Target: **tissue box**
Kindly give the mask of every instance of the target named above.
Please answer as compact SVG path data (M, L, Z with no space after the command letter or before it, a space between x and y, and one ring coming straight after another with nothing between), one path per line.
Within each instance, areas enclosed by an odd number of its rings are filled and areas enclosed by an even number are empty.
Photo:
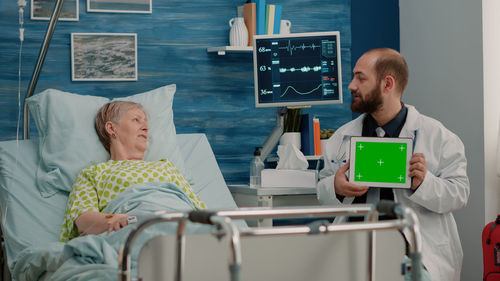
M264 169L261 173L261 186L264 187L284 187L282 188L293 187L316 188L317 183L318 179L318 174L317 170L298 170L276 169Z

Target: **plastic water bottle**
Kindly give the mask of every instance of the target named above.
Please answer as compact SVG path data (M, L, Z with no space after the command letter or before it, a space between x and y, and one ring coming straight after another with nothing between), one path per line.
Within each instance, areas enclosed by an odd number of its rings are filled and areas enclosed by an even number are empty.
M251 163L250 170L250 187L260 187L261 185L261 172L264 168L264 164L260 157L261 153L261 148L257 146L254 152L254 158Z

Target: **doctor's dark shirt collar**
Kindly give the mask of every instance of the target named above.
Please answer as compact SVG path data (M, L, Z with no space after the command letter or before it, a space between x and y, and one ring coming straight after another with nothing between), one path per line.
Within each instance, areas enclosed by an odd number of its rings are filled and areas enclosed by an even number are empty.
M385 137L398 137L406 120L408 110L402 102L402 108L398 114L389 122L382 126L382 129L386 132ZM363 122L363 126L362 135L366 137L376 136L376 128L379 127L375 120L371 115L372 114L367 114Z

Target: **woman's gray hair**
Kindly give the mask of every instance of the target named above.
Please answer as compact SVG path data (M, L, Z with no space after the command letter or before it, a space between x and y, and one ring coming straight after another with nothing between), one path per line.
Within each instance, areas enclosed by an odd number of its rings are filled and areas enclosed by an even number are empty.
M140 104L128 101L113 101L102 106L98 111L96 115L95 122L95 127L98 137L105 148L109 153L110 149L111 140L110 136L106 130L105 126L108 121L110 121L116 124L119 124L123 115L123 113L133 108L141 109L147 116L146 110Z

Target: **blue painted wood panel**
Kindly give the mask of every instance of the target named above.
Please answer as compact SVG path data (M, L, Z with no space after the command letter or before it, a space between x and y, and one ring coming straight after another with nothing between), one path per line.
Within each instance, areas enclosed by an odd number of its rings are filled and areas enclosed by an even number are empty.
M229 45L229 20L236 15L236 7L245 1L214 0L209 1L153 0L153 14L86 13L86 1L80 1L80 20L76 22L61 21L57 25L35 93L48 88L54 88L75 93L104 96L110 98L134 94L172 83L178 84L174 102L174 119L178 133L200 132L207 135L226 180L231 183L248 181L248 168L255 146L261 146L275 124L275 108L256 109L254 105L252 54L229 54L222 56L206 52L207 47ZM283 8L283 19L289 19L292 23L291 32L305 32L337 30L341 32L343 89L344 105L316 106L305 110L319 116L322 128L337 128L351 119L350 96L347 87L351 77L351 53L350 0L304 0L272 1L267 3L281 4ZM138 43L138 82L71 82L70 37L71 32L96 33L137 33ZM19 47L17 0L1 0L0 6L0 140L11 140L16 138ZM21 96L24 98L49 21L33 21L29 19L29 2L25 14L25 37L22 56ZM32 136L37 137L35 125L31 122Z
M357 0L352 2L351 9L351 22L352 40L351 57L354 62L366 51L374 48L387 47L395 49L399 51L400 47L399 14L399 0L387 0L383 1L363 0Z

